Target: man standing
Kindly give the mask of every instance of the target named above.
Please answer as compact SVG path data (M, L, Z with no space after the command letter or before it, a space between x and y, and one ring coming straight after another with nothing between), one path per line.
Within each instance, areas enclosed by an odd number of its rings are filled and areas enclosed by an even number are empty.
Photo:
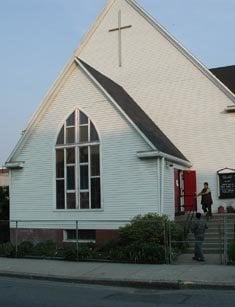
M192 222L191 229L192 233L194 233L195 240L195 244L194 255L193 260L201 261L205 261L205 260L202 247L205 236L205 232L208 227L205 221L201 220L201 213L196 213L196 220Z

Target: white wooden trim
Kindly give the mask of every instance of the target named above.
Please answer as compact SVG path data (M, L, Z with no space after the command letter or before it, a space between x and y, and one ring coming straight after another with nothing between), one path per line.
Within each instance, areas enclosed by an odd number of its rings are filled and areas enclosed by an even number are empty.
M5 167L8 169L22 169L24 166L24 162L22 161L16 161L14 162L7 162L5 163Z
M144 152L137 152L137 157L141 159L159 158L164 158L168 161L174 162L179 164L180 165L188 167L192 167L192 163L186 160L181 159L165 153L158 151L146 151Z

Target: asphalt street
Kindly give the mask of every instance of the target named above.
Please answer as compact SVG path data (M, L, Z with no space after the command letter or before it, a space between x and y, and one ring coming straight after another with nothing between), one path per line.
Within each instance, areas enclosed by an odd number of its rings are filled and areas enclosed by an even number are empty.
M31 280L4 277L0 277L0 306L9 307L59 307L72 307L76 306L83 307L149 307L157 306L160 307L164 306L171 307L181 305L190 307L195 306L200 307L213 305L213 307L228 307L235 306L235 295L234 291L216 290L192 290L188 289L182 290L159 290L141 289L114 287L93 285L88 285L49 281Z

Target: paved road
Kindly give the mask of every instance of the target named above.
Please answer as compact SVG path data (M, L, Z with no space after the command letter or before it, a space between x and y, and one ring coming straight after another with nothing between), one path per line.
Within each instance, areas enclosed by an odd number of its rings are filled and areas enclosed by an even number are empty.
M199 290L161 290L137 289L90 285L45 281L8 278L0 277L0 306L9 307L66 307L74 306L83 307L152 307L156 306L160 307L164 306L171 307L179 305L192 307L197 306L203 307L213 305L213 307L228 307L235 306L235 295L234 291L210 290L205 291Z

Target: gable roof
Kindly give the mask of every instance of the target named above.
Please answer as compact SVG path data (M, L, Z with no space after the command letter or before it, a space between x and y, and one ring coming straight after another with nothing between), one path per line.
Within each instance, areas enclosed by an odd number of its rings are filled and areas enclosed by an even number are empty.
M160 129L139 106L130 95L126 92L124 88L83 61L77 57L78 62L80 62L85 68L95 79L100 85L113 99L124 112L128 117L138 128L154 146L156 149L164 153L171 155L180 159L188 161L186 158L179 150Z
M23 146L30 134L30 131L33 125L37 122L38 118L44 114L52 101L52 97L55 96L62 83L66 78L74 62L74 55L78 56L81 52L86 46L87 42L91 39L93 34L96 30L99 25L103 20L110 9L115 2L121 0L109 0L103 10L89 30L81 41L77 49L74 53L70 58L62 71L49 90L36 111L34 113L29 121L20 138L16 145L10 154L6 162L11 162L18 150L20 150ZM194 65L230 99L235 104L235 97L233 93L218 79L209 70L176 40L173 36L152 17L134 0L123 0L131 6L156 29L160 33L186 57Z

